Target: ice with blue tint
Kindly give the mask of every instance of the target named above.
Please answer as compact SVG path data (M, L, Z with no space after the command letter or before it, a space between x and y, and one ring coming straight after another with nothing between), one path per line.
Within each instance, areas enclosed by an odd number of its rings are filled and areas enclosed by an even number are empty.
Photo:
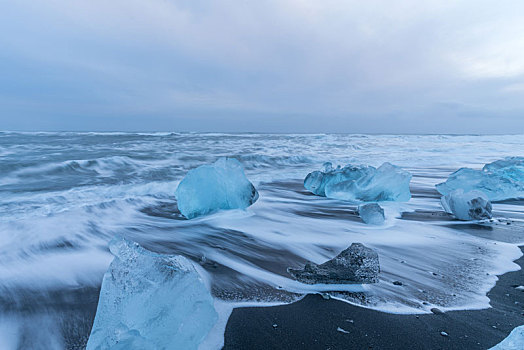
M469 168L462 168L451 174L445 182L437 185L436 188L441 194L445 195L457 189L463 189L465 192L473 190L479 190L485 193L491 201L500 201L508 199L513 199L524 198L524 157L510 157L487 164L481 170L477 170Z
M347 165L343 168L339 166L335 169L333 168L332 163L328 162L324 164L324 171L315 171L308 174L304 181L304 187L313 193L320 196L326 196L325 189L326 185L333 183L337 183L352 180L356 180L363 176L371 171L369 167L362 166L358 167L357 166Z
M367 203L359 205L358 210L359 215L366 224L379 225L383 224L385 220L384 210L379 204L375 203Z
M378 169L371 166L359 166L347 165L342 168L338 167L334 170L330 162L324 165L324 171L316 171L308 174L304 181L305 188L317 195L324 196L329 198L345 200L355 202L390 201L408 201L411 197L409 186L412 175L408 172L400 168L387 162L382 164Z
M524 349L524 325L520 325L522 326L517 327L501 342L488 350L520 350Z
M176 191L176 196L180 212L188 219L208 214L219 210L236 209L245 209L254 203L258 198L258 192L245 175L243 166L239 161L233 158L220 158L215 163L203 165L189 171L180 183Z
M441 203L445 211L453 215L460 220L475 220L490 219L492 216L492 206L487 196L482 191L474 190L464 193L463 189L459 189L451 192L446 195L441 197Z
M115 239L110 244L110 249L115 257L103 279L96 315L87 346L87 350L118 349L196 349L214 325L217 319L212 297L191 262L183 256L157 254L144 249L136 243L123 239Z

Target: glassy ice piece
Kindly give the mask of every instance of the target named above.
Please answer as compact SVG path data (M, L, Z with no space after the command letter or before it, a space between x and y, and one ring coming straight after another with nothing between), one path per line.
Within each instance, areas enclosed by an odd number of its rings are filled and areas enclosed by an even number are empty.
M325 166L324 172L320 171L316 171L309 174L305 179L304 184L305 188L316 194L330 198L345 200L356 202L389 201L408 201L411 197L409 187L409 183L411 179L411 174L398 167L386 162L377 169L371 166L356 166L348 165L343 168L332 169L331 167Z
M461 189L452 191L446 195L441 197L441 203L445 211L454 215L457 219L464 220L475 220L490 219L492 216L492 206L487 196L482 192L477 190L473 190L466 193Z
M110 249L115 257L103 279L96 315L86 350L125 349L196 349L217 320L212 297L191 262L183 256L158 254L146 250L136 243L121 239L115 239L110 244Z
M367 224L380 225L384 223L385 219L384 211L382 207L376 203L367 203L359 205L358 210L359 215L363 221Z
M483 168L484 171L488 172L504 174L505 177L513 179L520 182L524 181L524 157L508 157L502 160L498 160L491 163L485 165Z
M338 167L333 170L331 163L324 163L324 171L315 171L307 175L304 181L304 187L316 195L326 196L325 187L329 184L338 183L351 180L356 180L375 170L373 167L360 167L348 165L343 168Z
M524 157L510 157L503 160L499 160L485 165L482 170L476 170L468 168L462 168L451 174L445 182L435 186L441 194L445 195L456 189L463 189L465 192L473 190L479 190L485 193L491 201L499 201L507 199L511 199L524 198Z
M520 350L524 349L524 325L520 325L522 326L517 327L501 342L495 346L488 350Z
M176 196L180 212L188 219L214 212L221 209L245 209L254 203L258 198L258 193L254 186L245 176L242 164L237 160L233 158L220 158L215 163L203 165L189 171L179 185L176 191Z

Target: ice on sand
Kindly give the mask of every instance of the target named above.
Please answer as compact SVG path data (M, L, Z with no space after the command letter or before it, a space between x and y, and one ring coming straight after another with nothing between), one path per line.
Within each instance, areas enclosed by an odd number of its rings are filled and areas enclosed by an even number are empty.
M475 220L490 219L492 216L492 206L487 196L482 191L474 190L464 193L463 189L457 189L441 197L441 203L445 211L453 215L460 220Z
M473 190L479 190L486 194L491 201L500 201L510 199L524 198L524 157L510 157L505 159L496 161L485 165L481 170L477 170L469 168L462 168L456 171L449 176L446 182L436 185L437 190L444 195L448 194L457 189L461 189L465 192Z
M207 214L223 209L244 209L255 203L258 198L258 192L245 175L243 166L239 161L233 158L220 158L215 163L203 165L189 171L180 183L176 191L176 196L180 212L188 219Z
M214 308L212 297L191 262L183 256L158 254L146 250L136 243L122 239L115 239L110 244L110 250L115 256L103 279L96 315L87 346L87 350L118 349L196 349L217 320L217 314Z
M326 163L323 171L316 171L308 174L304 181L305 188L315 194L329 198L345 200L356 202L393 201L408 201L411 197L409 186L412 175L408 172L396 166L386 162L378 168L370 166L358 166L348 165L342 168L338 167L334 170L330 163Z
M490 349L491 350L520 350L524 349L524 325L520 325L522 326L517 327L501 342Z
M359 215L366 224L379 225L383 224L385 220L384 210L379 204L375 203L367 203L359 205L358 210Z

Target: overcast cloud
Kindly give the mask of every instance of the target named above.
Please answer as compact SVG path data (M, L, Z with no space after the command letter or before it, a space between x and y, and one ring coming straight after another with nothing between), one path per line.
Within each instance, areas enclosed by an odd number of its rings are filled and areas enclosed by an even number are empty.
M101 0L0 0L0 130L240 131L283 132L458 133L524 133L524 1L359 1L337 0L308 1L290 0L247 1Z

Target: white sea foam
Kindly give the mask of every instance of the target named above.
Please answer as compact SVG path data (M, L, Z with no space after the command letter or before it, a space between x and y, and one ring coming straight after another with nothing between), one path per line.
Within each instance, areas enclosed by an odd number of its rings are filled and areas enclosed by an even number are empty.
M524 144L522 135L499 136L335 135L269 135L154 133L149 134L105 133L0 133L0 289L10 291L24 289L46 291L99 284L111 257L107 250L107 242L117 234L138 242L146 248L163 253L182 254L200 263L218 303L281 303L297 300L300 294L333 290L363 292L366 298L357 299L346 293L332 293L335 298L389 312L428 312L434 305L444 310L489 308L487 293L497 280L496 275L517 269L513 261L521 255L518 245L524 243L522 231L513 227L524 227L524 206L522 201L493 203L494 221L479 226L453 221L442 212L434 185L443 181L455 170L465 166L480 169L482 165L509 156L519 156ZM356 206L345 202L309 195L301 183L308 173L320 167L325 160L340 164L366 164L377 166L386 161L396 164L413 174L411 183L412 199L406 203L382 203L387 221L378 227L365 225L356 214ZM220 212L192 220L184 220L178 212L174 193L179 182L188 170L223 156L233 156L245 164L246 174L259 191L260 199L246 210ZM285 269L303 267L306 261L321 263L335 256L353 242L360 242L378 251L381 267L380 283L369 286L304 285L293 280ZM7 324L6 314L0 323L0 335L17 330ZM402 281L402 286L393 285L392 281Z

